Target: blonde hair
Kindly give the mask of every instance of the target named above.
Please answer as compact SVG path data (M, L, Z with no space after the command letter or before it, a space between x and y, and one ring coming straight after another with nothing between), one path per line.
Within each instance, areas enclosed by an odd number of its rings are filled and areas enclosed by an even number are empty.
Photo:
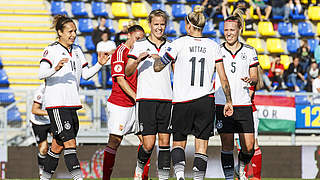
M239 28L243 28L244 26L243 11L241 9L237 8L233 11L233 12L231 16L227 17L225 21L237 21L238 25Z
M168 18L168 16L166 12L160 9L158 9L151 11L151 12L148 17L148 21L150 24L152 20L155 16L159 16L164 18L165 19L165 23L167 24Z
M199 5L196 5L194 8L193 12L189 13L186 17L185 20L186 18L187 23L191 24L194 28L199 29L203 29L205 25L206 21L205 17L203 13L204 9L204 7Z

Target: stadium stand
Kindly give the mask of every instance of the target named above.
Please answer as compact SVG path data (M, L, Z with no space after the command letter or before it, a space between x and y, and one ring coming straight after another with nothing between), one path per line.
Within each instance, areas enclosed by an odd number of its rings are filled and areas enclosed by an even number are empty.
M132 8L131 6L132 14L133 16L137 18L146 18L148 15L147 9L145 4L140 2L134 2L136 3L132 3Z
M179 22L180 28L180 33L184 35L187 34L187 33L185 29L185 22L186 21L182 20Z
M300 47L300 44L299 39L287 39L286 43L287 45L287 49L289 53L296 53L298 48Z
M85 3L81 1L73 1L72 3L71 1L72 9L72 14L75 16L88 16L88 14L85 8Z
M287 70L291 62L288 55L280 55L280 60L281 58L280 63L283 64L285 70Z
M317 23L317 36L320 36L320 23Z
M161 9L161 10L165 10L165 4L163 3L153 3L152 6L152 10Z
M92 5L91 3L92 8L92 12L94 16L108 16L107 9L106 11L106 6L104 2L92 1Z
M140 19L139 21L139 25L142 26L146 34L147 32L149 34L151 32L148 21L146 20L148 19Z
M267 50L271 53L283 53L284 51L284 50L281 45L281 42L279 38L268 38L266 42L267 46Z
M95 50L95 46L92 40L92 36L85 36L85 46L87 50Z
M112 2L111 9L112 7L112 12L113 16L118 17L128 17L129 15L126 4L123 2Z
M207 21L203 30L203 35L208 36L215 36L216 34L215 30L214 29L214 23L213 25L212 21Z
M270 69L271 64L270 66L270 60L268 55L258 55L259 63L262 69Z
M258 53L263 53L264 51L263 47L262 49L261 40L258 38L247 38L246 43L250 45L255 48Z
M78 20L78 28L81 33L89 33L93 31L93 27L92 20L88 18L81 18L79 19Z
M275 36L276 34L276 32L274 31L272 22L262 22L262 21L258 23L258 33L259 31L260 35L265 36Z
M167 25L166 30L165 32L170 35L176 35L177 32L176 32L173 21L169 20Z
M299 22L298 25L298 31L301 36L314 36L315 34L312 29L311 23L305 22Z
M317 45L319 45L319 39L308 39L308 44L310 47L310 52L313 53Z
M51 4L51 14L54 15L59 15L57 14L64 15L68 15L67 11L66 13L65 5L64 1L52 1Z
M183 18L187 15L185 5L183 4L173 4L171 5L172 9L172 16L175 18Z
M316 21L320 20L320 7L318 6L309 6L308 9L308 16L310 20Z
M295 33L293 31L292 23L279 22L278 27L278 31L281 36L295 36Z

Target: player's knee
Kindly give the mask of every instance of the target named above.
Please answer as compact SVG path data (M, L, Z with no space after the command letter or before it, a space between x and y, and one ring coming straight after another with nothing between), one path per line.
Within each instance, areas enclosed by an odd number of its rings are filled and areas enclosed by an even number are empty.
M120 145L122 140L122 137L121 137L110 135L109 137L108 144L107 146L111 148L116 150Z
M239 160L243 161L245 164L248 164L251 160L254 154L254 150L252 150L249 152L243 152L242 150L240 151L238 156Z
M151 152L152 151L154 147L154 143L145 143L144 142L143 147L146 151Z
M159 136L158 142L159 144L159 146L169 146L170 144L170 135L168 134L164 134L166 135Z
M75 139L70 139L72 140L69 140L63 143L64 147L67 148L76 148L76 143Z
M64 147L57 144L52 144L51 149L52 152L57 153L61 153L64 148Z
M39 153L42 155L46 155L48 151L48 146L44 145L43 145L39 147Z
M150 151L144 148L144 146L141 146L138 151L138 160L142 162L144 164L146 164L151 155L153 149L150 150Z

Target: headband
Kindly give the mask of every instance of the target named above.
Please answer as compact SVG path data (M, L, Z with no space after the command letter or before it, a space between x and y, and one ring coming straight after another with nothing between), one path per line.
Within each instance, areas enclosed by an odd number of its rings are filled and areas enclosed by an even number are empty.
M200 29L202 29L202 27L197 26L191 23L188 17L188 16L187 14L186 18L189 24L190 24L194 27Z

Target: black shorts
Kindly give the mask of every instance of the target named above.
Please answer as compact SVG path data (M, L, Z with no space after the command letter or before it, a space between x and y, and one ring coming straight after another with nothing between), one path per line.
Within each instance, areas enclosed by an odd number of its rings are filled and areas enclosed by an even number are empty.
M32 127L35 138L35 139L37 143L38 144L46 140L47 140L48 133L52 132L50 130L50 124L42 125L37 125L33 123L32 122Z
M170 129L169 129L171 113L172 103L170 102L164 101L142 100L137 103L138 113L139 125L139 129L141 132L142 136L149 135L155 135L158 133L171 133Z
M213 128L214 122L214 98L211 94L206 96L202 97L192 101L184 103L178 103L173 105L172 120L172 127L173 137L174 141L182 141L187 140L187 135L192 134L199 139L208 140L211 134Z
M219 133L254 133L254 129L253 114L252 106L245 106L233 107L234 111L233 115L230 117L224 117L223 112L224 106L216 106L216 127Z
M74 139L77 135L79 128L79 122L76 110L75 109L63 108L55 108L53 109L47 109L48 114L51 122L51 130L53 134L54 138L60 141L65 142L69 140Z

